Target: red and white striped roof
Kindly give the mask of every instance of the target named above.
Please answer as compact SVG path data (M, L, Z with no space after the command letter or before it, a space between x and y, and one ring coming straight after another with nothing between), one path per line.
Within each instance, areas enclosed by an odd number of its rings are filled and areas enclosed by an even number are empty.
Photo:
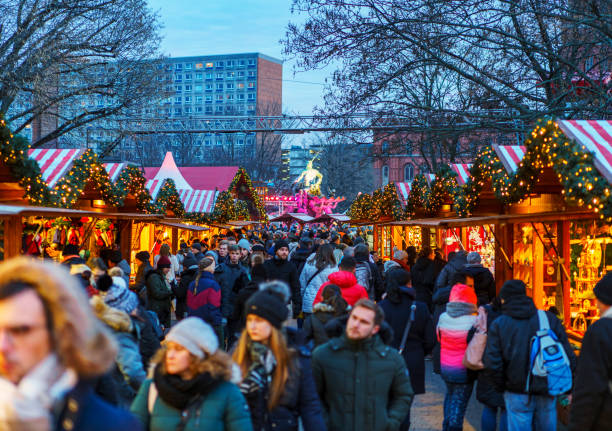
M395 183L398 195L401 201L406 202L408 198L410 192L411 184L410 182L397 182Z
M608 181L612 184L612 121L600 120L560 120L557 124L568 138L574 139L586 147L587 150L593 153L595 166Z
M113 183L117 180L122 170L126 167L130 165L131 164L127 162L123 162L121 163L106 163L105 162L104 167L107 172L109 176L110 181Z
M214 190L192 190L182 189L177 191L185 208L185 212L205 213L209 213L213 211L218 192Z
M424 175L428 183L429 184L431 185L436 178L436 174L430 173L425 173Z
M167 180L148 180L145 185L145 187L149 192L151 196L153 201L156 199L157 195L166 181Z
M43 179L47 184L49 188L53 188L57 183L70 169L75 161L85 153L86 149L30 149L28 152L29 157L35 160L39 165Z
M470 177L470 173L469 171L472 165L473 164L450 164L450 169L458 175L456 179L458 184L462 185L466 184Z
M493 148L506 170L510 174L514 173L517 169L525 154L526 150L526 146L512 145L508 145L504 146L495 144L493 144Z

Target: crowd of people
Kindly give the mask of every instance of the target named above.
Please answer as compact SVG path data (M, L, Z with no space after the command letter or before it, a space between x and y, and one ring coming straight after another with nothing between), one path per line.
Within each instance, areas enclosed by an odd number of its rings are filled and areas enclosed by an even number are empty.
M426 393L427 360L445 383L443 431L461 430L473 390L483 407L480 430L556 430L559 405L571 404L568 428L574 430L612 430L612 274L605 275L594 289L602 318L588 329L578 361L555 310L537 311L522 280L506 280L498 293L492 272L482 265L479 253L460 250L445 257L433 247L394 249L392 259L383 262L360 231L265 229L253 231L229 230L223 234L181 242L175 253L162 237L153 250L136 253L136 274L117 249L102 249L97 257L72 245L65 246L61 263L19 258L0 263L0 430L203 430L308 431L341 430L386 431L410 429L413 397Z

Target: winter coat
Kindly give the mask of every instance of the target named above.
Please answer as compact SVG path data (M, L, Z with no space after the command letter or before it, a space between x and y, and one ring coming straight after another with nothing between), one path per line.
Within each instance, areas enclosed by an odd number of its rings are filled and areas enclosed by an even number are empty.
M221 312L223 317L230 319L234 312L235 300L235 296L239 290L248 284L248 277L241 264L223 263L216 267L215 270L214 277L221 288Z
M469 264L464 267L463 271L474 279L474 289L477 296L479 306L482 305L488 304L496 297L496 287L494 278L490 270L481 264Z
M353 273L348 271L337 271L328 276L328 281L320 286L314 301L313 306L322 301L322 293L325 287L329 284L334 284L340 287L342 296L349 306L353 306L358 300L363 298L368 299L368 295L366 289L357 283L357 279Z
M397 430L409 411L413 396L412 390L403 359L396 350L384 344L379 336L375 335L368 339L355 342L343 335L316 348L313 353L312 367L316 386L326 414L328 429L332 431L380 431Z
M215 387L207 394L200 407L199 415L192 413L184 429L186 431L247 431L252 430L250 415L244 399L237 386L229 382L222 382ZM130 409L133 414L137 416L148 431L157 431L176 430L181 420L181 411L169 405L157 395L150 414L148 406L149 390L153 380L148 379L143 384Z
M135 275L135 282L133 288L134 292L137 293L142 304L146 306L148 301L147 302L146 285L146 275L153 269L149 262L147 261L138 266L137 271Z
M530 389L526 391L527 378L530 371L530 361L531 339L539 328L539 321L536 308L532 299L526 296L515 296L509 298L502 306L502 315L495 320L488 331L487 346L484 357L485 372L489 375L494 386L498 392L507 391L522 394L548 395L548 386L546 377L531 376ZM553 313L546 311L550 327L563 345L569 360L572 371L576 369L576 357L569 343L565 329L557 317Z
M435 266L434 261L429 259L426 257L419 257L411 269L411 275L412 285L416 292L416 300L423 302L427 305L430 311L433 311L432 297L436 278L435 277Z
M146 275L147 299L147 309L155 312L158 316L161 323L167 327L169 327L170 321L170 313L172 292L167 283L164 274L158 270L151 270Z
M431 353L434 345L435 333L430 313L425 303L415 300L416 294L413 288L401 287L401 302L397 303L392 302L387 298L381 301L380 305L385 314L385 321L392 327L394 336L391 346L395 348L399 348L407 324L410 316L410 308L413 303L416 305L415 316L409 331L403 355L407 367L409 371L412 388L415 394L425 393L425 356Z
M110 307L104 303L100 297L95 297L90 300L95 314L107 327L111 329L119 347L115 361L115 367L112 373L113 379L115 383L119 398L120 405L128 407L146 376L140 351L139 342L135 333L136 328L128 314L118 309Z
M283 260L275 257L263 263L266 271L267 280L278 280L283 281L289 285L291 296L293 316L297 316L302 311L302 301L300 293L300 285L298 272L295 265L288 260Z
M238 322L235 331L239 332L243 330L246 324L246 317L244 313L246 308L246 303L251 296L259 290L259 286L257 282L252 279L247 285L240 290L236 296L235 302L234 313L232 317L232 321Z
M180 280L174 291L176 299L176 311L177 319L182 318L187 312L187 293L189 286L194 279L197 273L196 267L191 269L187 268L181 274Z
M434 294L432 298L433 306L434 310L433 315L433 320L434 328L437 328L440 316L446 311L446 306L449 300L450 295L451 287L445 287L437 290ZM441 370L440 363L440 346L437 341L432 352L433 365L433 369L435 373L440 374Z
M370 261L371 255L366 252L359 252L355 254L355 258L357 265L356 274L360 267L368 267L363 269L369 274L368 286L364 286L370 298L374 300L380 300L385 291L385 287L381 273L380 273L376 264Z
M146 316L130 316L136 337L139 342L139 349L144 369L148 369L148 366L151 359L160 347L160 342L158 337L152 324ZM143 314L147 311L142 310Z
M468 383L473 379L474 375L467 370L463 363L463 359L467 346L468 333L476 321L476 315L463 315L456 317L452 317L445 311L440 317L437 328L438 340L440 344L440 356L441 376L446 382L457 383Z
M302 421L304 431L325 431L326 428L323 419L321 406L312 375L312 369L310 361L310 353L305 349L299 349L293 361L283 393L277 406L271 411L262 414L264 424L254 424L254 430L275 431L298 431L299 417ZM251 411L260 410L267 402L259 391L251 396L246 396Z
M333 307L320 301L312 309L312 314L306 318L302 329L306 342L313 341L314 346L318 346L328 341L330 337L328 335L325 326L328 322L336 317Z
M314 259L308 259L305 264L299 278L301 287L302 305L302 310L307 313L312 313L312 306L315 298L320 286L327 281L328 276L332 273L338 271L337 266L328 266L319 271L316 266Z
M309 257L313 252L313 248L305 248L297 247L290 256L290 260L295 267L298 274L300 274L306 262Z
M61 411L56 417L56 422L52 429L57 430L90 431L106 431L110 430L125 431L139 431L143 430L142 424L130 413L122 409L113 406L105 401L95 394L92 387L89 382L83 381L79 381L74 388L69 391L64 397L64 402L59 404L63 407ZM70 424L70 429L66 426Z
M569 431L604 431L612 430L612 308L605 315L589 327L583 339L575 383L570 418ZM604 317L610 312L611 317Z
M449 285L457 272L462 272L467 262L466 258L467 254L463 251L459 251L444 267L439 274L436 280L434 288L434 295L437 290L447 287L453 287Z
M503 396L503 393L497 391L492 383L488 374L481 370L478 372L476 390L476 396L478 401L492 408L496 408L498 407L505 408L505 404ZM490 304L483 306L487 312L487 332L491 327L492 323L501 315L501 310L495 309Z
M187 304L187 312L188 316L192 316L199 317L212 326L218 326L222 325L223 316L221 312L221 288L215 279L212 273L208 272L202 272L197 285L195 278L190 284L188 288L186 304Z

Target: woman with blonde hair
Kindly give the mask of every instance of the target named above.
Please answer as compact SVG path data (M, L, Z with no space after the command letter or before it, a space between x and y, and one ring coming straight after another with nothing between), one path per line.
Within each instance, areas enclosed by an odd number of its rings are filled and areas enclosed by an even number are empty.
M211 327L199 318L187 317L174 326L167 335L163 346L152 360L151 377L145 381L131 407L131 411L141 420L147 430L156 431L166 430L239 431L248 431L252 429L248 410L244 398L238 388L230 381L237 380L238 371L227 354L219 349L218 339Z
M250 297L246 304L246 326L241 335L233 355L234 360L241 369L243 378L239 388L245 396L250 408L254 431L298 431L298 418L301 418L304 431L318 431L325 430L320 404L313 380L310 362L306 356L295 350L288 347L285 337L281 331L282 324L288 317L287 299L290 297L287 285L281 282L262 283L261 290Z

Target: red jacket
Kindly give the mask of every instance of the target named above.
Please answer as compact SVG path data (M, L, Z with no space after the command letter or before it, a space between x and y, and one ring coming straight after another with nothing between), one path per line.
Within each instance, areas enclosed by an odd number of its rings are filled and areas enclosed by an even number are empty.
M325 287L330 284L334 284L340 287L342 296L349 305L352 306L361 298L368 298L367 292L364 286L357 284L357 280L354 274L348 271L338 271L330 274L328 278L329 281L322 284L317 293L313 305L322 301L322 293Z

